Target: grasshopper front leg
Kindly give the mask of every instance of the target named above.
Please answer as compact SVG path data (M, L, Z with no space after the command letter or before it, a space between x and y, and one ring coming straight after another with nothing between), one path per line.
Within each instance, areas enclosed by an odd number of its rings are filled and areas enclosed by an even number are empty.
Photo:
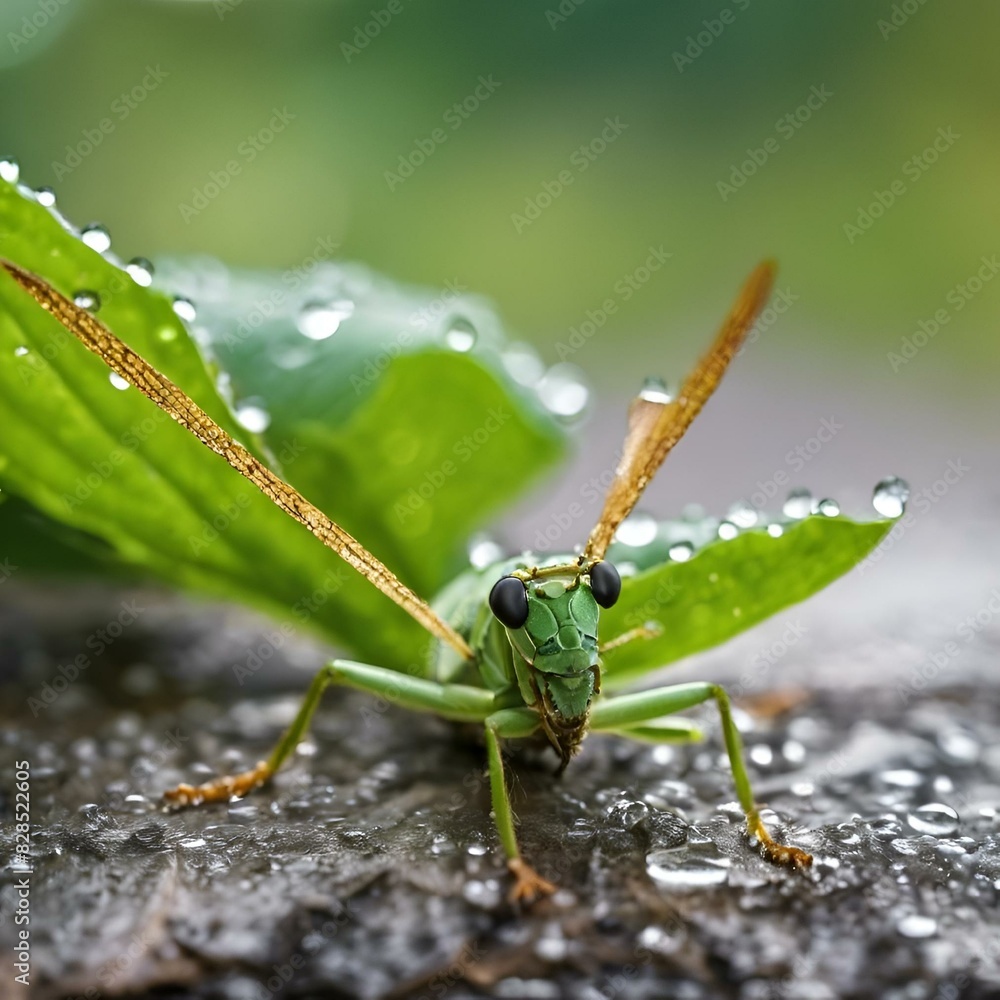
M746 816L748 833L758 841L761 855L769 861L803 870L811 865L813 857L801 849L776 842L762 822L752 791L744 760L741 737L733 719L729 699L724 689L716 684L697 682L675 685L606 700L598 703L590 714L592 730L614 732L628 737L633 730L638 738L649 738L643 725L714 699L719 709L724 739L740 804Z
M452 720L482 722L494 710L494 694L483 689L457 684L441 684L383 668L342 660L336 660L323 667L313 680L293 721L269 757L248 771L221 777L197 786L182 784L165 792L163 797L167 804L178 807L229 801L235 797L241 797L265 783L284 763L304 736L324 691L331 684L342 684L382 696L394 703L415 710L430 711Z

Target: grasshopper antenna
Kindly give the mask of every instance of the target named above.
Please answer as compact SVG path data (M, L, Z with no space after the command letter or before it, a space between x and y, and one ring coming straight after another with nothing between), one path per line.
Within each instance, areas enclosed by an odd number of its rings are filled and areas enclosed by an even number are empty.
M473 652L464 638L352 536L268 468L223 429L186 394L116 336L91 314L63 295L43 279L6 260L0 260L3 267L36 301L110 368L135 387L254 485L277 506L302 525L409 614L432 635L447 643L465 658L472 659Z
M621 459L606 497L602 513L588 540L584 554L584 562L601 561L617 529L632 510L666 457L681 439L720 381L768 298L773 284L775 265L773 261L763 261L752 273L726 317L711 348L685 380L676 399L671 400L662 388L644 389L629 407L629 422Z

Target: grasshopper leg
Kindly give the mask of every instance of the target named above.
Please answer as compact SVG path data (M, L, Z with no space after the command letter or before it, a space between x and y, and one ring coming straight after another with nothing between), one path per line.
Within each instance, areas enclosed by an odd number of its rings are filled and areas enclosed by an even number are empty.
M752 791L745 764L741 737L733 719L729 699L724 689L716 684L697 682L675 685L601 701L594 708L591 715L591 728L595 731L614 732L628 736L631 729L641 739L648 728L641 725L715 699L719 710L724 739L740 804L746 816L748 834L758 841L760 854L770 862L805 870L813 863L811 855L796 847L781 844L774 840L762 821Z
M441 684L383 668L337 659L324 666L314 678L293 721L268 758L249 770L235 775L223 776L197 786L181 784L165 792L163 798L167 805L178 807L229 801L235 797L242 797L266 782L284 763L304 736L324 691L331 683L342 684L380 695L393 702L415 710L429 711L460 721L482 721L493 711L494 695L480 688L454 684Z
M662 628L655 622L650 622L646 624L629 630L599 646L598 651L602 654L638 640L647 640L656 638L662 634Z
M507 866L515 880L509 895L510 901L530 904L539 898L554 893L557 886L540 876L522 857L517 840L513 813L508 791L501 748L501 739L529 736L539 728L539 716L533 709L515 708L495 712L485 720L485 729L494 819L507 860Z

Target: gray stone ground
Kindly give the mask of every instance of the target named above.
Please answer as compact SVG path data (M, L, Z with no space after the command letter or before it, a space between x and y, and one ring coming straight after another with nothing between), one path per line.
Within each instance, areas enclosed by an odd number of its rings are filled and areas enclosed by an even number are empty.
M735 682L750 669L741 715L757 790L791 840L817 856L808 877L769 867L744 843L712 713L702 712L710 740L695 748L649 748L594 737L561 781L553 777L550 757L529 750L516 755L516 804L525 852L563 887L557 896L525 914L512 910L489 813L481 750L469 734L341 692L328 696L308 745L270 790L234 805L167 815L155 803L165 784L254 762L278 734L323 651L307 642L287 647L245 687L236 686L231 667L261 641L269 625L247 614L156 593L30 586L11 580L0 594L2 745L0 862L11 856L13 761L31 761L34 873L31 878L32 996L154 996L166 998L334 997L815 998L835 997L944 998L1000 996L1000 701L998 687L997 499L989 449L965 453L974 471L911 521L881 557L813 600L673 673ZM81 679L35 719L25 701L119 611L123 599L146 609ZM0 893L0 997L12 995L13 884L7 870ZM961 450L946 444L914 461L914 487L933 482ZM833 463L828 474L854 482L858 475Z

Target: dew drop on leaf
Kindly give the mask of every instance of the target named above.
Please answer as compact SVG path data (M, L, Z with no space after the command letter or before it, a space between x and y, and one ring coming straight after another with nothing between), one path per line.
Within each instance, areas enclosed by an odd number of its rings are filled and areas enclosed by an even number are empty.
M910 487L906 482L898 477L892 476L882 480L875 486L872 503L876 511L884 517L896 519L903 514L910 495Z
M464 353L470 351L476 342L477 336L476 329L470 321L463 317L454 317L448 324L445 335L445 340L448 346L455 351Z
M740 528L749 528L754 526L758 520L758 513L755 508L745 501L740 501L732 506L727 516L727 520L731 522Z
M657 522L652 516L644 512L635 512L625 519L619 527L615 536L619 542L632 547L643 547L653 541L657 533Z
M126 271L136 284L142 287L147 287L151 285L153 276L153 266L150 261L142 257L135 257L126 264Z
M179 296L173 299L172 306L174 312L178 317L187 322L193 322L196 318L197 313L193 303L189 299Z
M502 355L502 359L504 366L513 379L520 384L530 387L536 386L545 374L544 363L531 345L517 343L510 346Z
M80 290L74 293L73 301L79 307L91 311L95 311L100 308L100 299L98 293L88 290Z
M787 517L795 519L802 519L808 516L812 511L812 493L806 489L793 489L789 493L783 505L782 512Z
M586 407L589 399L589 390L580 380L575 368L571 366L558 364L550 368L538 385L538 393L544 405L555 415L568 418L580 415Z
M471 565L477 569L483 569L503 558L503 551L499 544L489 536L485 534L476 534L470 541L468 548L468 557Z
M0 179L13 184L18 181L20 173L18 163L11 158L2 158L0 161Z
M784 533L784 529L782 525L777 523L772 523L767 526L767 532L770 537L776 538L781 537Z
M235 412L236 419L242 427L254 433L263 433L270 425L271 417L267 410L256 401L248 401L237 405Z
M111 372L109 375L109 381L113 387L119 390L124 390L128 389L130 384L116 372Z
M299 315L297 323L300 333L309 339L318 341L327 339L337 332L342 322L354 313L354 303L345 299L323 303L311 303L304 306Z
M98 223L91 223L83 228L80 235L83 242L90 248L99 253L103 253L110 249L111 243L110 235L106 227Z
M828 517L835 517L839 515L841 511L839 503L835 500L831 498L827 498L820 501L817 507L817 512L822 515Z
M671 545L668 551L668 555L671 560L675 562L685 562L692 558L694 551L693 545L685 540Z
M723 540L731 540L737 537L739 530L736 525L729 521L722 521L718 527L717 533L719 538Z
M56 202L55 192L50 187L41 187L35 190L35 196L38 203L45 207L51 208L55 206Z
M14 355L17 357L23 357L29 354L29 347L21 345L14 349Z

